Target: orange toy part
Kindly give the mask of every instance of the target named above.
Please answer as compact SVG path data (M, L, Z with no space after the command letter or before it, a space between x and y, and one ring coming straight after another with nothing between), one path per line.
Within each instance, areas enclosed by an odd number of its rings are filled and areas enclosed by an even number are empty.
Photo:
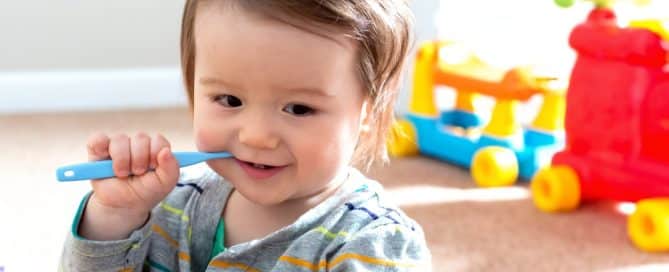
M434 72L435 82L447 85L460 90L474 90L478 93L493 97L502 100L519 100L524 101L536 94L545 94L551 91L545 85L554 78L534 76L528 69L518 68L507 70L496 69L484 64L480 62L473 61L460 64L451 64L439 62L437 68Z

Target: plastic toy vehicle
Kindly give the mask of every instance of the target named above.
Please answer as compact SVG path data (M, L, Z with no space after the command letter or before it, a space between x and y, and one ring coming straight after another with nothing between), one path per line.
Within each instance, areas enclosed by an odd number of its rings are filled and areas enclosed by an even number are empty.
M527 180L531 178L540 166L547 165L552 155L563 146L564 96L562 92L552 90L547 87L550 78L533 76L528 70L517 68L506 71L493 69L472 55L462 58L455 62L450 61L447 54L451 45L441 42L429 42L422 45L418 53L415 64L413 86L409 114L394 125L398 132L391 136L388 149L393 156L404 156L420 153L450 162L470 169L474 180L480 186L484 187L509 185L515 182L519 176ZM517 110L519 101L524 101L537 94L544 96L543 106L530 128L521 127ZM437 85L448 86L456 90L455 108L439 112L435 103L434 90ZM479 112L474 101L479 94L493 97L496 101L489 122Z
M659 34L645 29L618 27L613 10L599 6L590 12L587 21L575 27L570 34L570 46L579 53L572 72L567 94L566 124L566 148L554 156L550 166L538 172L532 181L531 187L534 203L539 209L550 212L576 209L580 202L602 199L625 201L639 201L635 211L628 219L628 233L635 246L648 251L669 251L669 72L667 68L669 47Z

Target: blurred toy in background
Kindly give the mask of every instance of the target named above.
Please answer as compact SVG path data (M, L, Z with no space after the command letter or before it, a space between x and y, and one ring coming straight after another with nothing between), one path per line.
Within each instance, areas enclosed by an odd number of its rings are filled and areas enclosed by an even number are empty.
M563 147L564 91L550 89L548 84L553 78L533 75L529 69L517 68L506 70L492 68L472 54L463 54L456 44L443 42L427 42L418 50L413 73L413 83L409 112L406 117L396 123L388 145L391 156L406 156L420 153L471 169L472 178L479 186L486 187L512 185L519 177L529 180L540 167L548 164L552 155ZM518 111L519 101L526 101L534 95L544 96L543 104L533 123L527 128L522 128ZM434 94L436 86L448 86L456 91L455 107L447 110L438 109ZM475 101L480 94L496 99L491 116L482 116Z
M647 29L657 34L666 41L669 41L669 20L655 19L638 19L630 22L630 27L635 28Z
M628 233L635 246L647 251L669 251L669 72L667 68L669 52L666 31L654 23L629 27L619 27L616 16L608 5L597 3L596 7L590 12L586 21L572 29L569 41L570 45L577 53L577 59L572 71L566 99L566 148L555 155L550 166L539 171L532 180L531 189L535 205L543 211L554 212L574 210L582 202L602 199L621 201L638 201L635 212L628 218Z
M596 8L609 8L616 2L620 2L620 0L582 0L585 1L592 2L594 3ZM575 0L554 0L555 3L559 6L565 8L571 7L574 4ZM638 5L645 5L649 4L652 0L630 0L633 2Z

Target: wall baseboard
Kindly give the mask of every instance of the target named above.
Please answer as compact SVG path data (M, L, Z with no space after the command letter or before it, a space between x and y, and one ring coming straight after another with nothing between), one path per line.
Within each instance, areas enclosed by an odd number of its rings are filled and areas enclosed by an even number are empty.
M187 106L187 100L183 87L179 67L166 67L164 68L143 68L91 70L51 71L25 72L0 72L0 113L66 112L71 111L102 110L112 110L146 108Z

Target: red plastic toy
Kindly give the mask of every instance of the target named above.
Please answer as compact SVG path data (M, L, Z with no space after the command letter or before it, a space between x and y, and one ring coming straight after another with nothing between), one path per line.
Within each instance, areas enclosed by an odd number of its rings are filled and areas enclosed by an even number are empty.
M649 251L669 251L669 72L667 68L669 56L667 45L658 34L645 29L623 28L617 25L615 14L609 9L600 7L592 10L585 22L575 27L570 36L570 44L578 53L567 94L567 106L565 123L566 139L566 148L554 156L551 166L538 172L531 184L535 205L543 211L568 211L577 207L579 202L602 199L626 201L638 201L637 208L628 221L628 232L632 240L639 248Z

